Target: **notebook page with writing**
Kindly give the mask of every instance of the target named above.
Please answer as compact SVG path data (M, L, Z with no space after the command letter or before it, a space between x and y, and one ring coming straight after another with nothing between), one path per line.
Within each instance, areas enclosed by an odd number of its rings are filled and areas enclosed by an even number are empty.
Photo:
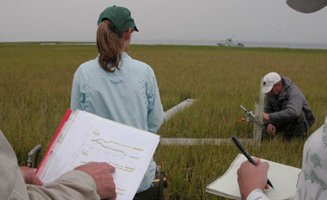
M54 144L50 148L48 158L43 163L37 175L45 183L50 183L62 175L78 166L92 162L106 162L115 167L115 171L112 175L116 186L117 200L133 199L148 167L157 146L159 142L160 136L155 134L119 123L111 120L100 117L85 111L75 110L69 117L69 118L54 141Z
M268 172L268 177L274 186L275 189L269 189L264 191L269 198L278 200L283 199L291 199L294 194L296 190L296 186L300 169L290 166L270 161L263 159L261 159L262 162L267 161L270 166ZM219 178L209 185L207 187L206 192L210 193L228 198L235 199L241 199L241 197L237 181L237 171L238 169L244 161L247 161L246 157L242 154L238 154L238 155L224 175Z

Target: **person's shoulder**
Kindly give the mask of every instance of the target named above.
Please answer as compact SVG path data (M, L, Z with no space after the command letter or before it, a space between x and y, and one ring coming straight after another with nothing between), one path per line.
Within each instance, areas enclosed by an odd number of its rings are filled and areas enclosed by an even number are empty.
M285 90L284 88L284 90L287 94L289 97L294 96L299 96L297 95L303 96L302 92L289 78L285 77L283 77L284 85Z
M142 61L136 59L132 59L133 64L134 64L140 67L146 68L150 68L152 67L148 64Z
M85 62L80 65L78 69L85 69L90 68L90 67L98 64L98 58L96 58Z
M98 68L96 67L100 64L98 64L98 58L97 58L90 60L83 63L78 67L75 73L75 75L81 75L85 76L87 74L91 73L95 71L94 68Z
M293 83L290 78L286 77L281 77L283 85L285 86L283 87L287 87L286 88L292 85L293 85Z
M132 65L133 65L135 69L143 71L149 73L154 73L152 67L148 64L142 61L135 59L134 59L130 57L130 61Z
M283 84L283 88L284 87L286 91L296 91L300 89L292 82L290 78L286 77L282 77Z

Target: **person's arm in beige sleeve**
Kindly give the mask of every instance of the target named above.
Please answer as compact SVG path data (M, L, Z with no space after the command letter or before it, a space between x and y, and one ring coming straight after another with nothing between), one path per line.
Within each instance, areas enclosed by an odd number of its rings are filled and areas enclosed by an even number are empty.
M111 175L114 171L114 167L113 167L106 163L92 163L78 167L74 170L66 173L52 183L48 183L41 186L33 185L27 185L28 194L30 199L72 199L76 200L93 199L105 199L112 200L116 199L115 185L113 179Z

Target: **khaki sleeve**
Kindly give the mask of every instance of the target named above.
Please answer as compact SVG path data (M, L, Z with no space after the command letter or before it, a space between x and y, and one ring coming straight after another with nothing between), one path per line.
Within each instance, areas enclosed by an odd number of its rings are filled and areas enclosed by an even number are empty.
M97 191L96 185L92 177L86 173L78 170L74 170L66 173L56 180L54 182L45 184L42 186L31 185L27 185L28 194L30 199L37 200L56 199L61 200L72 199L77 200L96 199L100 199L96 191Z

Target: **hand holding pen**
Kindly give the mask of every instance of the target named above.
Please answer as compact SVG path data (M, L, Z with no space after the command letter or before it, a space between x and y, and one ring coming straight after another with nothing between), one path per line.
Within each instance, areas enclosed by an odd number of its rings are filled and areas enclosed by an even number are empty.
M256 189L268 189L269 187L267 184L267 173L269 166L270 165L266 162L261 162L259 158L253 158L254 160L257 164L257 166L255 166L249 162L243 162L241 166L237 171L237 179L239 187L240 192L242 199L247 199L248 195L253 191Z
M248 160L249 162L255 166L257 166L257 162L254 161L248 152L242 145L239 141L236 136L233 136L232 139L233 141L240 150L245 156ZM272 184L269 179L267 179L267 183L270 187L274 189L273 185Z

